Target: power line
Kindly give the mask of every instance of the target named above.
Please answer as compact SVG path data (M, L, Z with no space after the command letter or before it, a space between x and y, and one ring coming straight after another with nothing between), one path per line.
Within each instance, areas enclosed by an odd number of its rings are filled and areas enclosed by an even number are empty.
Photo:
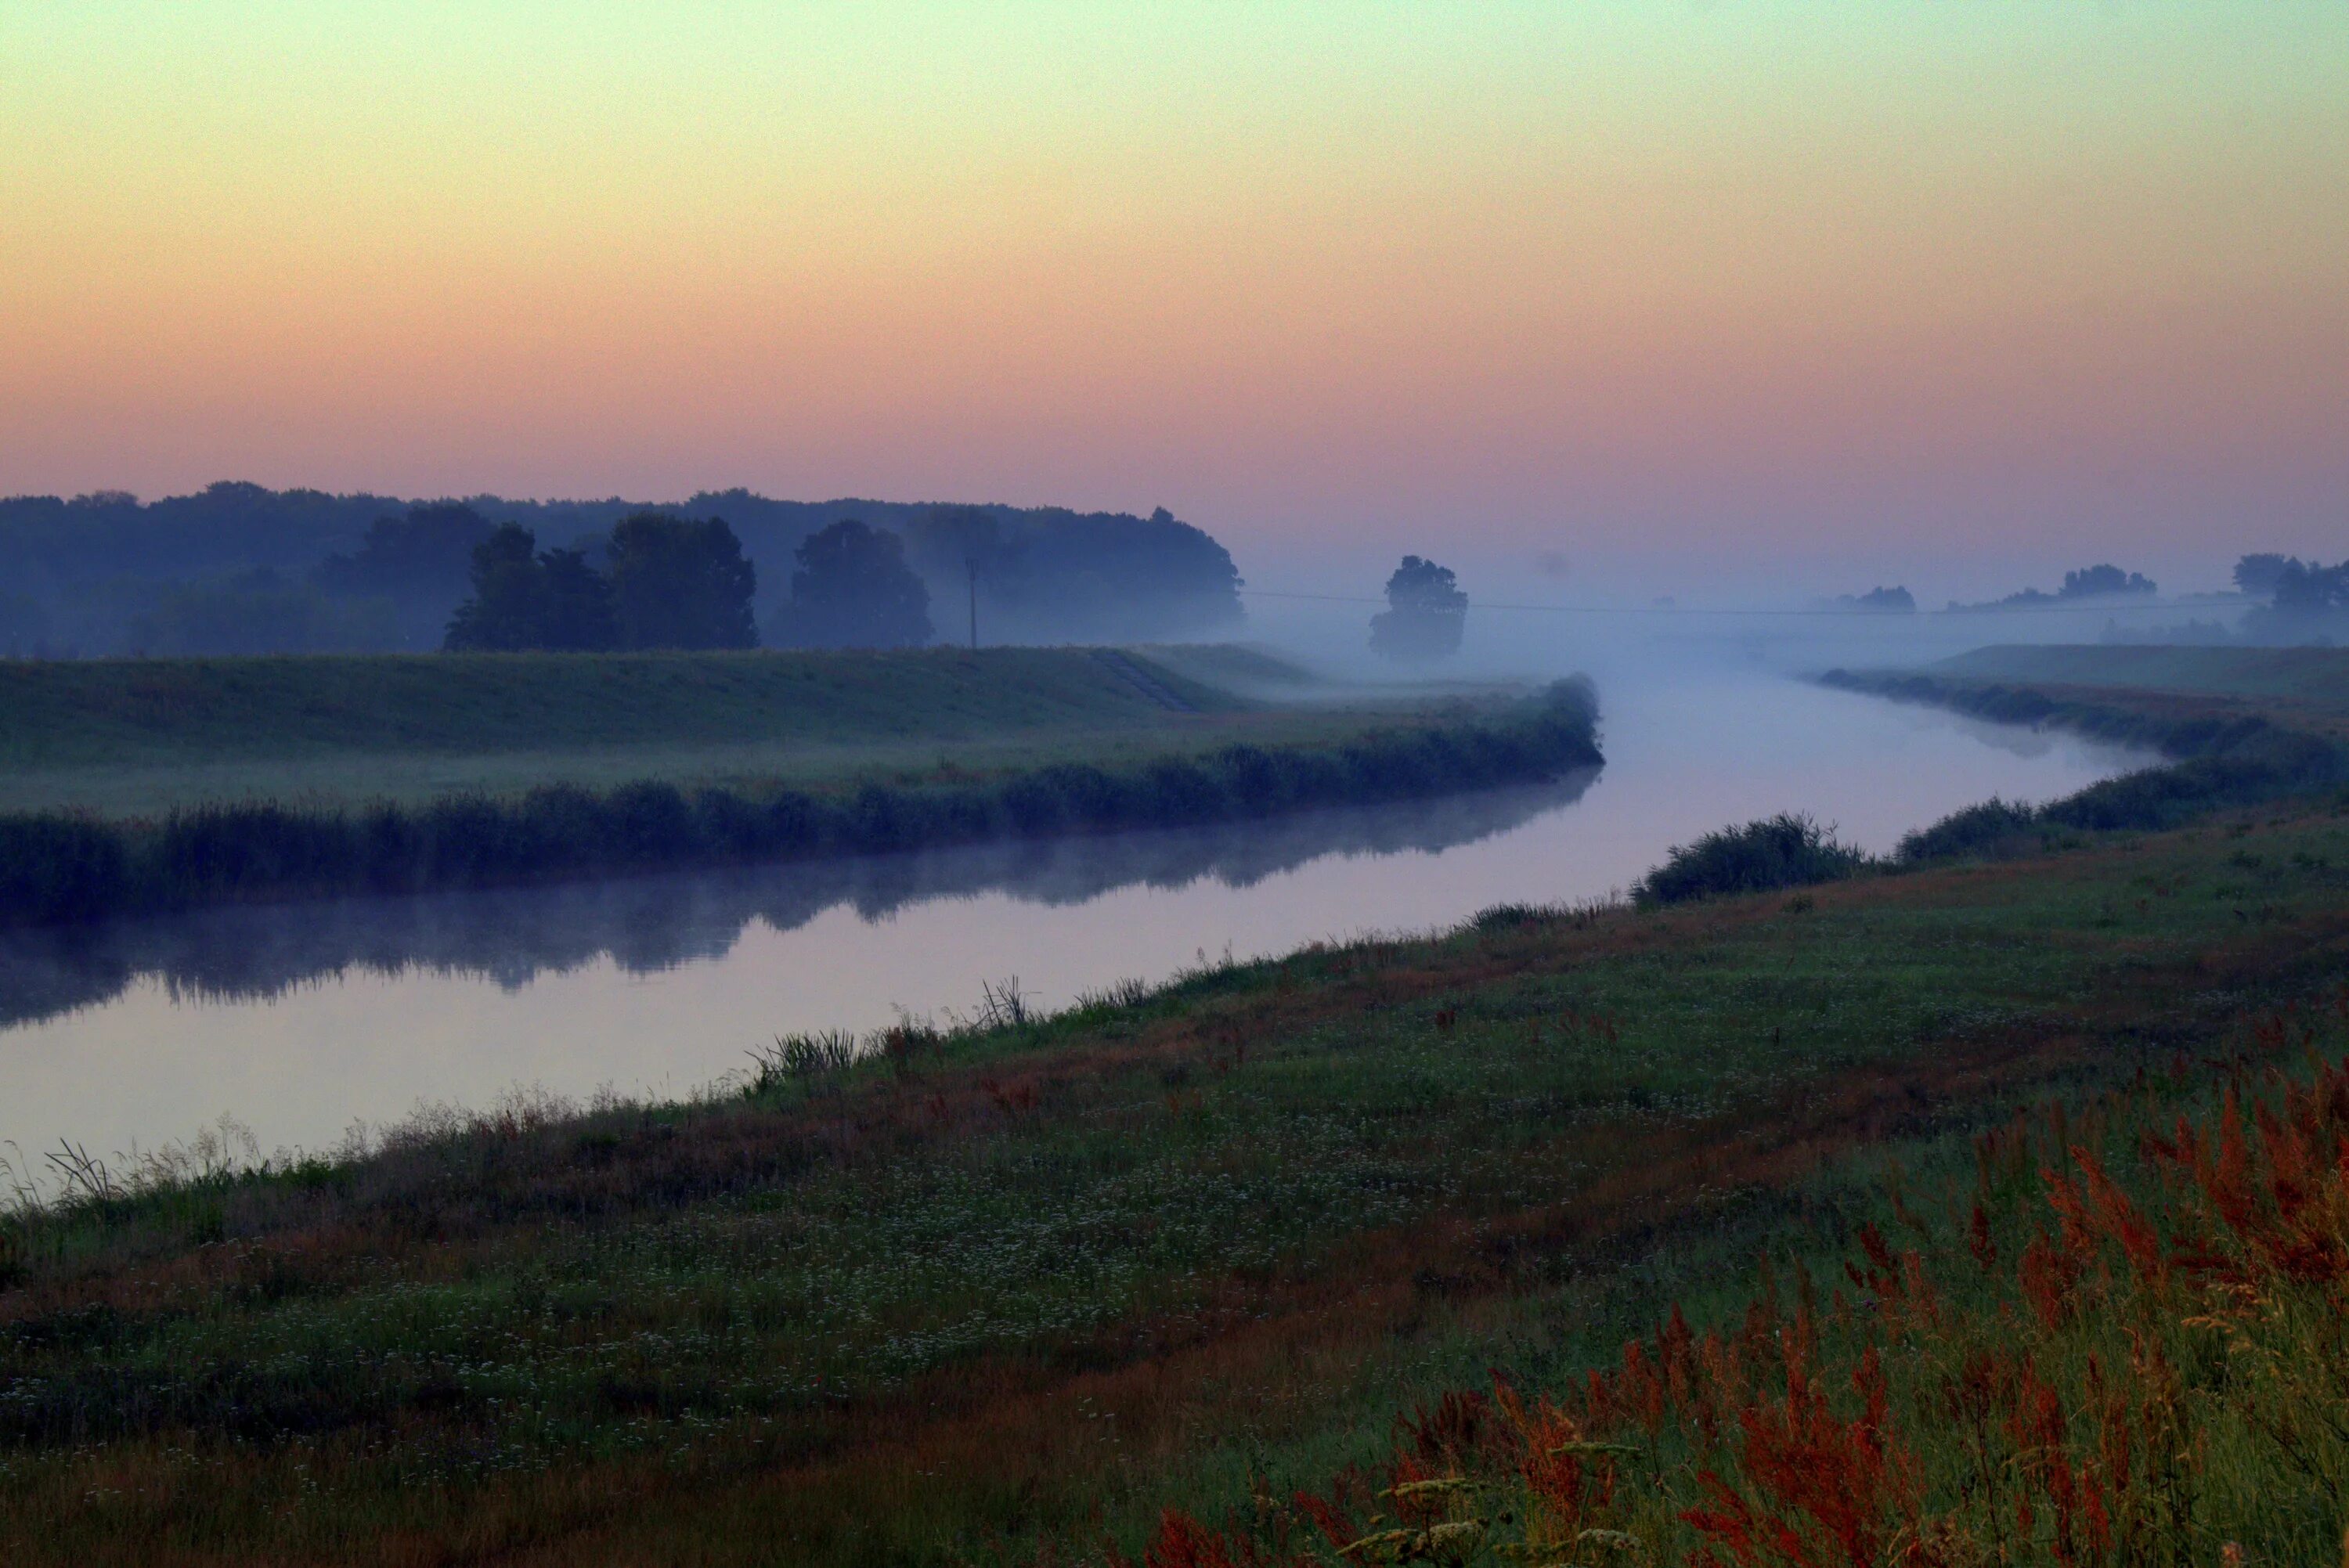
M2121 610L2224 609L2230 606L2195 602L2138 600L2125 603L2066 604L2062 603L1963 606L1936 611L1863 609L1826 606L1808 608L1726 608L1527 603L1472 600L1469 608L1561 614L1593 614L1744 617L1761 616L1815 616L1845 619L1872 616L1911 619L1920 615L2045 614L2084 614ZM1384 597L1301 593L1241 588L1237 592L1247 597L1373 605L1389 604Z

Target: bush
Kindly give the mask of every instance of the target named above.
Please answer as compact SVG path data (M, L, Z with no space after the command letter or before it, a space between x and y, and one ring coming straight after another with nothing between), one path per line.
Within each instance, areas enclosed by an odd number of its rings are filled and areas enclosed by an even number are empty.
M1714 895L1743 893L1810 885L1848 878L1869 865L1867 854L1834 841L1827 830L1805 814L1783 813L1738 827L1721 830L1671 851L1664 863L1650 872L1634 890L1634 897L1643 904L1671 904Z
M2040 819L2037 810L1995 798L1953 813L1929 827L1910 831L1901 839L1895 856L1901 863L1912 865L1927 861L1982 853L2013 843L2029 834L2034 844Z

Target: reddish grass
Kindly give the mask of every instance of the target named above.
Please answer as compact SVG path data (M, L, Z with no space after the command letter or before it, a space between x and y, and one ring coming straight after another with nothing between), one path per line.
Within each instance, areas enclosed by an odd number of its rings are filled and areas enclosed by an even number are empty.
M1694 1330L1675 1305L1651 1338L1627 1342L1616 1367L1588 1370L1579 1384L1527 1394L1497 1376L1490 1392L1459 1391L1406 1421L1382 1470L1291 1504L1347 1561L1673 1561L1711 1568L1866 1568L2013 1562L2342 1561L2349 1542L2349 1129L2347 990L2330 1025L2279 1014L2261 1022L2247 1058L2323 1048L2295 1071L2238 1069L2215 1109L2162 1118L2179 1088L2150 1080L2099 1098L2075 1120L2059 1102L1977 1139L1975 1191L1950 1194L1946 1217L1919 1217L1892 1181L1886 1210L1919 1244L1899 1245L1872 1221L1855 1226L1842 1287L1824 1310L1806 1272L1789 1312L1768 1264L1742 1322ZM1169 1512L1144 1562L1204 1567L1318 1559L1260 1528L1217 1531ZM1356 1501L1367 1489L1386 1509L1366 1512Z

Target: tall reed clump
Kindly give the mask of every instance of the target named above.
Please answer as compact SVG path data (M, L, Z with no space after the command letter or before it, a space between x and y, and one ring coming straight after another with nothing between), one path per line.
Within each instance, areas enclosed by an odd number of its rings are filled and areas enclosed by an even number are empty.
M1197 759L1164 758L1130 771L1059 764L994 781L904 788L871 784L841 798L636 782L603 792L554 784L512 798L460 794L412 808L383 801L355 811L263 803L210 805L174 811L158 822L116 822L62 813L0 815L0 924L41 924L251 900L362 892L403 892L678 867L912 850L1006 837L1036 837L1245 820L1315 808L1383 802L1552 778L1571 768L1598 765L1596 693L1587 680L1574 679L1489 717L1379 730L1334 748L1273 750L1238 744Z
M1674 1305L1654 1334L1624 1345L1619 1363L1540 1393L1510 1385L1455 1394L1406 1423L1381 1473L1268 1511L1237 1534L1169 1513L1147 1552L1150 1568L1223 1568L1241 1563L1679 1563L1722 1568L1899 1564L2338 1563L2349 1542L2349 1072L2337 1063L2343 1031L2279 1015L2257 1026L2260 1054L2307 1053L2298 1072L2235 1070L2214 1105L2186 1071L2147 1077L2072 1115L2052 1105L1976 1139L1972 1174L1929 1205L1889 1179L1876 1219L1852 1225L1837 1280L1764 1270L1743 1319L1694 1327Z

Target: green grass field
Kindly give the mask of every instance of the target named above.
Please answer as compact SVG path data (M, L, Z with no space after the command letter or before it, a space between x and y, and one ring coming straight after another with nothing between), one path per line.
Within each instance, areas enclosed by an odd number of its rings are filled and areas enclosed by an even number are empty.
M509 1104L425 1118L363 1150L255 1172L194 1148L78 1177L79 1196L0 1221L0 1560L32 1563L1083 1563L1146 1557L1151 1568L1440 1563L2334 1563L2349 1516L2349 1081L2323 1076L2349 1047L2349 798L2307 795L2207 814L2173 831L2072 834L2068 848L1662 907L1493 911L1453 931L1215 967L1029 1019L991 995L971 1026L886 1031L846 1060L827 1042L783 1042L753 1077L685 1104Z
M944 1037L904 1034L848 1071L783 1062L741 1093L704 1103L585 1111L523 1104L410 1133L367 1157L252 1176L198 1173L10 1227L14 1283L0 1297L0 1538L10 1561L1026 1562L1044 1540L1075 1554L1143 1540L1164 1505L1246 1529L1392 1452L1393 1418L1503 1370L1526 1389L1567 1388L1676 1300L1701 1324L1734 1311L1764 1243L1826 1255L1880 1202L1842 1161L1897 1151L1921 1181L1971 1169L1964 1135L2046 1092L2089 1093L2181 1057L2225 1058L2272 1007L2333 988L2349 970L2349 818L2302 806L2060 856L1650 912L1501 913L1454 933L1202 972L1165 990Z
M1304 744L1354 734L1415 701L1405 693L1368 693L1332 702L1295 668L1241 648L1140 650L1132 655L1195 712L1173 711L1084 649L1004 648L866 653L370 655L0 663L0 811L75 806L111 816L146 815L196 801L266 798L313 802L415 801L465 789L506 794L553 781L601 789L648 778L683 784L834 786L871 779L904 782L947 765L965 771L1009 770L1073 759L1118 765L1164 754L1188 755L1240 740Z

